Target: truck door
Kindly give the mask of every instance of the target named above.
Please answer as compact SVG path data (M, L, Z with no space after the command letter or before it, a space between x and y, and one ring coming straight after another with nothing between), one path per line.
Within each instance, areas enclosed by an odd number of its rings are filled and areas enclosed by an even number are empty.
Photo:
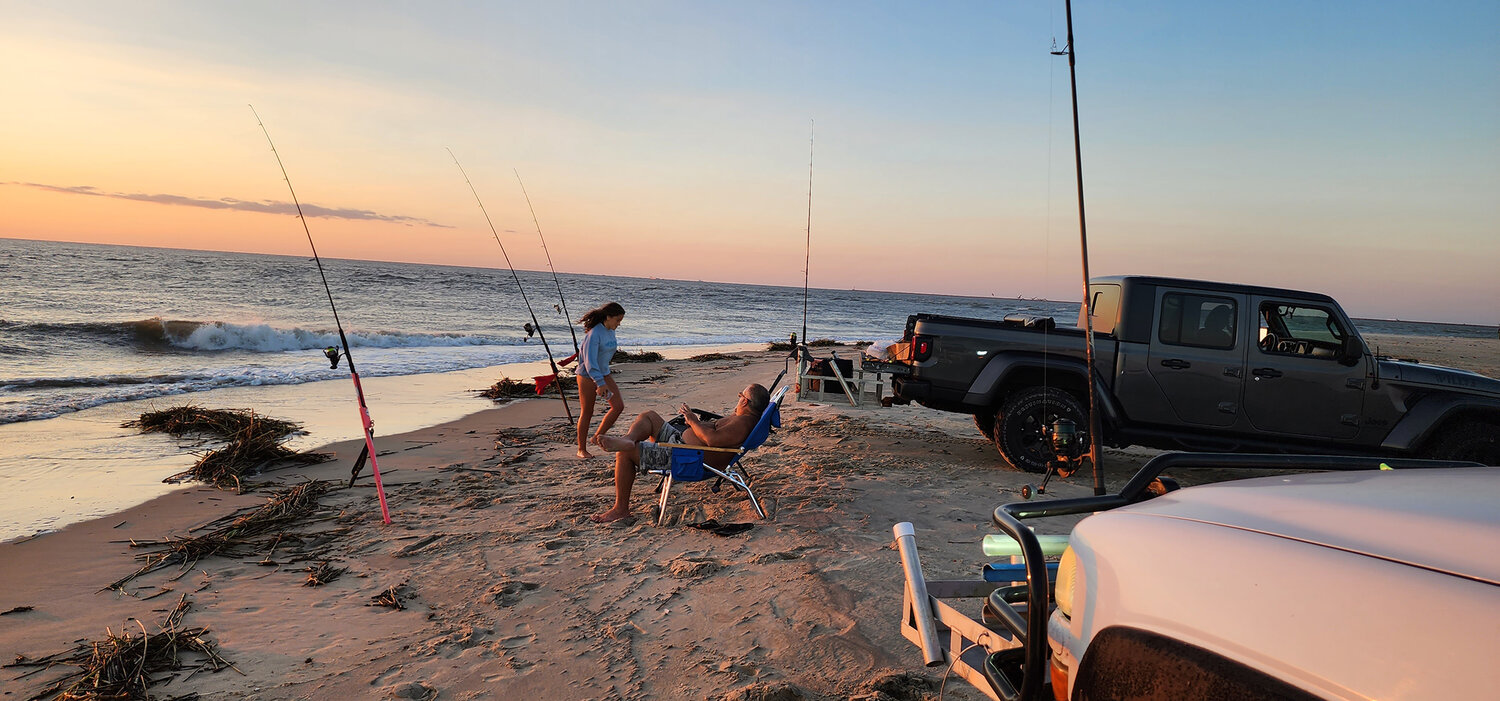
M1180 421L1190 425L1221 427L1232 425L1239 414L1248 339L1244 330L1250 327L1245 295L1158 287L1154 330L1149 352L1148 371Z
M1351 438L1357 433L1362 417L1367 361L1363 358L1351 367L1340 362L1344 340L1354 332L1340 312L1326 304L1256 296L1252 298L1258 320L1259 340L1250 352L1244 402L1250 422L1259 430L1322 438Z

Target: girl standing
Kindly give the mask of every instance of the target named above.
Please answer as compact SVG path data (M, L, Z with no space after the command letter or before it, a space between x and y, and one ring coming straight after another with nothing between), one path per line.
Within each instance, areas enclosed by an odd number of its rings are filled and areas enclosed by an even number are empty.
M609 430L624 410L624 402L610 369L610 361L618 348L615 332L625 316L624 308L618 302L611 302L585 313L579 320L586 330L581 346L577 378L580 395L580 409L577 428L577 456L581 459L592 458L586 447L589 442L596 444ZM608 402L609 408L602 418L599 428L591 440L587 440L596 397Z

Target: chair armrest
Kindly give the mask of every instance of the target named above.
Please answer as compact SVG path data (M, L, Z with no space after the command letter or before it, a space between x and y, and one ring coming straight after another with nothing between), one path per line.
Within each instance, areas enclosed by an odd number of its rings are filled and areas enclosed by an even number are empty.
M741 448L731 448L708 446L669 443L657 443L657 445L662 447L677 448L696 450L702 450L718 452L735 453L741 452Z

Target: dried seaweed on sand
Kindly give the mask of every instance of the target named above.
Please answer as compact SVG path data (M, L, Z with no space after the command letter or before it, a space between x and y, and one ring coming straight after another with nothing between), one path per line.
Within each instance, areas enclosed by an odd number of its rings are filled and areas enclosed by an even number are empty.
M490 387L482 390L475 390L480 396L496 400L504 400L539 396L534 382L525 380L514 380L508 377L504 377ZM576 378L564 376L554 381L566 390L576 389L577 385Z
M771 352L788 352L796 348L795 344L787 342L769 342L767 350ZM840 346L844 344L831 339L819 339L807 343L807 347L821 347Z
M633 353L618 349L611 359L611 363L627 363L658 362L662 361L666 358L661 353L653 351L642 351L637 353Z
M304 519L319 509L319 498L332 489L332 483L325 481L309 481L273 494L268 503L205 534L191 537L175 537L157 541L132 541L131 546L152 549L136 557L144 563L138 570L108 585L103 589L118 589L131 580L144 574L175 565L186 573L202 558L216 555L245 556L264 552L270 541L281 541L283 529Z
M346 572L348 568L332 566L330 562L325 561L316 566L307 567L308 576L303 586L312 587L321 586L336 579Z
M79 668L26 699L32 701L55 699L66 701L121 701L153 698L148 691L149 687L175 678L180 670L191 669L189 676L204 668L216 671L234 666L220 655L215 644L205 639L207 628L177 628L190 605L184 594L162 624L158 633L150 634L140 622L141 635L137 636L124 629L117 634L107 628L104 640L81 642L72 650L35 659L20 656L5 667L37 667L22 677L59 665L75 666ZM180 657L190 652L197 660L185 664Z
M137 428L144 432L163 432L178 436L193 434L216 436L227 439L239 434L253 426L260 432L286 435L300 431L302 427L298 423L256 415L255 411L244 409L207 409L194 405L185 405L168 409L142 413L139 418L124 422L122 427Z
M406 606L403 602L404 599L410 598L410 595L403 591L405 583L399 585L393 586L377 595L371 597L371 602L366 606L381 606L398 610L405 610Z
M720 353L708 353L689 357L688 360L694 362L726 361L727 360L741 360L738 356Z
M257 472L278 463L313 464L332 459L328 454L294 451L284 445L286 437L301 430L301 426L293 422L261 416L250 410L238 409L205 409L191 404L164 410L145 412L137 419L125 422L122 426L140 429L144 432L165 432L176 436L193 435L213 436L227 440L226 446L205 452L191 469L170 477L166 481L196 479L227 489L242 490L241 476Z

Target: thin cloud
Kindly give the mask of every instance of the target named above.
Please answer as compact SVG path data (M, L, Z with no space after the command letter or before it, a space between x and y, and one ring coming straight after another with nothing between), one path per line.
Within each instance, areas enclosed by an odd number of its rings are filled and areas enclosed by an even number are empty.
M10 182L10 184L67 194L76 194L171 205L272 214L294 215L298 212L294 204L287 202L267 201L253 202L232 198L210 199L188 197L179 195L106 192L90 186L77 186L67 187L25 182ZM336 219L388 222L412 226L417 225L440 228L456 228L417 217L382 214L367 210L343 208L331 208L310 204L302 204L302 211L305 216Z

